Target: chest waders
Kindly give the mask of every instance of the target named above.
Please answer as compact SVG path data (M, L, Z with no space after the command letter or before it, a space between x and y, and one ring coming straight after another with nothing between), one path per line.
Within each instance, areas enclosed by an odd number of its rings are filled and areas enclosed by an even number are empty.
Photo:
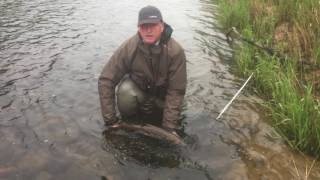
M125 75L117 87L116 94L116 100L117 106L122 118L126 119L134 117L141 118L150 116L152 118L156 117L158 120L162 119L162 113L164 105L164 101L159 98L154 96L155 87L155 83L158 77L159 71L160 56L159 58L154 72L152 62L147 62L148 65L152 72L153 77L153 81L147 80L146 91L141 90L138 86L130 77L133 62L137 56L138 46L134 52L128 68L129 69L129 73Z

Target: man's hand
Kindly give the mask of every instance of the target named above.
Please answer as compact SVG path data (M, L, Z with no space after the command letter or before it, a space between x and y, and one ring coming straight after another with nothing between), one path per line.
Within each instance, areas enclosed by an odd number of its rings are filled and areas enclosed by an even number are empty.
M176 132L176 131L172 131L171 133L176 136L180 138L182 137L176 133L178 132Z
M104 128L106 131L107 131L112 128L115 128L119 126L120 120L118 118L114 118L116 119L110 120L105 121Z
M172 128L163 127L163 129L172 134L178 137L179 138L181 138L181 134L180 136L181 133L177 133L180 132L179 130Z

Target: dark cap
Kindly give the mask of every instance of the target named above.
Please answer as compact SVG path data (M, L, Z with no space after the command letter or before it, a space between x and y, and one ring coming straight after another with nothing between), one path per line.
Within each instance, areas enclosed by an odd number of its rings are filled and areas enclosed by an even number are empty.
M144 24L147 23L157 23L162 22L162 17L161 13L159 9L153 6L147 6L145 7L144 7L140 10L138 20L138 25Z

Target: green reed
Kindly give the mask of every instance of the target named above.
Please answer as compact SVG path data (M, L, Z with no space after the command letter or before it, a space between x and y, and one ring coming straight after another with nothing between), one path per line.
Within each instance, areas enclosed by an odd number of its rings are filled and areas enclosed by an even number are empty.
M320 1L315 0L218 0L220 11L220 15L219 19L225 30L235 26L241 34L246 38L251 39L264 46L278 48L279 51L286 54L285 59L281 59L273 57L258 49L244 43L237 43L234 48L236 49L234 57L236 60L235 65L238 71L244 76L248 76L251 72L255 73L254 87L259 94L266 99L266 107L273 125L288 143L292 147L313 155L318 157L320 153L320 102L315 97L314 80L305 80L306 72L310 72L300 65L304 63L316 66L320 63L320 26L319 22L320 8ZM281 25L288 28L288 36L294 37L282 42L275 42L275 36L277 29Z

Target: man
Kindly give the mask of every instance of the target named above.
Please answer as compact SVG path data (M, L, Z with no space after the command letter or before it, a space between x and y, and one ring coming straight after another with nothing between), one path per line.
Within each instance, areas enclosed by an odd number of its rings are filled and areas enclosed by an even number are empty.
M180 45L171 37L173 31L171 27L163 21L161 13L158 8L151 6L146 6L140 10L138 18L138 33L123 43L114 53L104 68L99 78L98 84L102 114L106 128L111 127L116 125L119 121L116 115L116 109L117 107L123 119L137 118L145 119L147 122L156 117L160 117L160 125L165 129L173 133L179 129L179 116L186 88L186 60L184 51ZM117 88L117 93L115 96L116 86Z

